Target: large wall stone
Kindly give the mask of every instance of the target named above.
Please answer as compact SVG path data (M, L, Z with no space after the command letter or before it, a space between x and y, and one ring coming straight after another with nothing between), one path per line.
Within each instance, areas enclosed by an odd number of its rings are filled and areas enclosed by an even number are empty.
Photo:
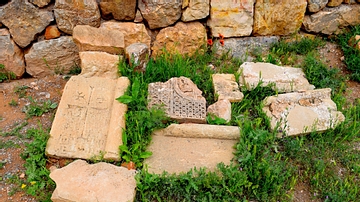
M16 77L20 77L24 74L25 70L24 56L22 51L14 42L11 38L9 31L5 28L1 29L0 30L0 64L4 65L6 70L15 73Z
M311 32L326 34L328 35L339 32L341 28L351 25L355 25L360 24L360 5L349 5L343 4L338 7L332 8L327 7L317 13L307 16L305 16L304 20L303 25L306 31Z
M140 10L142 15L147 22L149 26L150 29L154 29L159 28L166 27L173 24L178 20L180 19L181 15L182 2L181 0L159 1L138 0L138 7Z
M26 72L35 77L42 77L53 74L56 72L62 72L66 73L76 64L80 64L78 49L71 36L64 36L59 38L50 40L46 40L39 42L33 44L29 51L25 54L26 68Z
M48 5L51 1L52 0L30 0L28 1L35 5L39 7L43 7Z
M7 27L8 27L10 32L13 39L19 46L23 48L27 46L34 40L36 35L44 30L50 22L54 20L53 14L50 12L38 9L35 6L28 2L23 0L14 0L3 7L0 11L0 21Z
M179 22L173 27L169 27L162 29L156 37L156 39L152 48L153 53L151 55L155 57L163 53L164 47L168 53L175 54L175 53L192 55L204 45L206 44L206 31L204 26L199 22L193 22L187 23Z
M328 0L307 0L308 4L308 8L307 6L309 12L317 12L325 7L328 2Z
M100 17L100 12L96 0L72 0L70 1L66 0L56 0L55 3L54 12L58 27L62 31L68 34L72 34L73 28L77 25L89 25L95 27L99 27L101 18Z
M186 22L195 20L202 19L208 16L209 14L210 7L209 2L211 0L190 0L190 1L183 12L181 19L182 21Z
M213 36L218 36L218 34L222 34L224 37L243 36L247 36L251 35L253 28L254 4L254 0L242 0L238 3L232 0L212 0L211 2L210 17L207 23L210 28L211 32Z
M253 35L286 35L291 34L295 32L300 28L303 21L306 10L307 4L307 0L296 0L286 1L286 3L281 3L277 0L257 0L255 6L254 29Z
M135 17L136 5L136 1L134 0L101 0L100 5L101 10L101 14L103 18L107 19L112 17L117 20L133 20Z

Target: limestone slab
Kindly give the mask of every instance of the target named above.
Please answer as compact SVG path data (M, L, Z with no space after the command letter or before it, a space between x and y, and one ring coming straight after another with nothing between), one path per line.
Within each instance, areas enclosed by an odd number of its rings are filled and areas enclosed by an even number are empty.
M135 195L136 182L135 178L136 171L106 163L103 162L94 164L89 164L82 160L77 160L62 168L51 171L50 178L54 180L56 184L56 188L53 193L51 199L54 202L67 202L71 201L82 202L109 202L113 201L120 202L125 202L134 201Z
M240 66L239 73L240 73L239 84L240 86L244 86L250 90L256 88L261 80L262 82L261 86L266 86L270 84L274 84L273 89L279 92L290 92L308 90L313 90L315 87L309 83L304 74L301 68L285 67L275 65L268 63L263 63L245 62Z
M220 118L225 119L228 123L231 119L231 105L230 101L226 99L221 99L223 100L219 100L213 104L208 107L207 112L208 115L212 116L214 115Z
M234 74L213 74L212 77L215 97L217 97L217 100L222 100L226 99L230 101L231 102L240 102L243 98L244 96L242 92L240 92L239 87L236 81L235 76Z
M238 1L230 0L211 0L210 17L207 23L210 28L212 35L216 38L220 33L225 37L248 36L251 35L253 29L254 5L255 0L242 0Z
M193 82L189 79L185 77L180 77L178 78L172 78L166 82L160 82L150 83L148 86L148 108L158 105L163 105L165 111L167 115L171 118L181 122L206 123L206 101L201 92Z
M117 79L112 79L96 77L86 78L82 76L72 76L66 85L50 132L50 137L47 144L46 151L46 155L58 157L90 159L98 156L104 154L104 159L113 160L120 160L119 151L119 146L122 145L122 129L125 128L125 114L127 110L127 106L114 99L124 94L129 84L129 80L125 77L121 77Z
M84 52L80 52L79 54L81 62L81 75L87 78L95 76L98 77L102 77L107 78L114 79L118 78L118 68L117 68L119 61L119 56L110 54L103 52L86 51Z
M307 91L299 93L294 93L280 94L276 96L265 97L263 110L270 119L271 121L271 128L274 130L279 123L279 128L277 128L278 136L283 136L281 135L289 136L305 134L315 131L322 131L336 127L339 123L343 122L345 118L343 114L337 110L336 104L331 99L331 91L331 88L321 89Z
M195 168L205 167L211 170L215 170L217 164L222 162L227 165L229 165L233 157L233 152L235 152L234 145L239 141L237 140L209 139L203 138L184 138L167 136L157 135L152 135L152 141L148 149L152 152L152 156L145 160L144 163L148 165L148 171L151 173L161 174L164 170L169 173L174 173L178 174L182 172L187 172L191 169Z

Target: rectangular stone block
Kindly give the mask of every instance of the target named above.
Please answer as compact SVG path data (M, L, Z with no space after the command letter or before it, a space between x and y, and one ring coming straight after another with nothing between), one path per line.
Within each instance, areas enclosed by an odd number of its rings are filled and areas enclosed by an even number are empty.
M129 84L128 78L122 77L115 80L111 79L96 77L87 78L80 76L72 76L66 85L50 132L50 137L47 144L46 151L46 155L57 157L90 159L104 153L104 159L111 160L120 160L119 151L119 147L122 143L122 129L125 128L125 114L127 110L127 106L114 99L124 94Z

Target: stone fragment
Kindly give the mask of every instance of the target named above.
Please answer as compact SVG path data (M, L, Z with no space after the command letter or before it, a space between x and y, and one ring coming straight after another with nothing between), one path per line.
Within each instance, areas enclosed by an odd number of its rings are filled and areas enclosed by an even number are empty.
M119 62L119 56L110 54L103 52L97 52L88 51L84 52L79 52L81 63L81 75L84 77L89 78L94 76L107 78L114 79L118 78L118 70L117 66Z
M181 77L177 78L172 78L166 82L160 82L150 83L148 86L148 108L154 107L156 105L163 105L165 111L167 115L171 118L181 122L206 123L206 101L204 97L202 97L202 93L193 82L189 79L185 77Z
M230 101L231 102L239 102L243 99L244 95L240 92L239 87L236 81L235 76L234 74L213 74L212 77L215 97L217 97L217 100L221 100L226 99Z
M329 0L307 0L308 4L308 6L307 7L309 12L317 12L319 11L325 7Z
M147 22L149 26L150 29L155 29L159 28L166 27L173 24L180 19L181 15L182 0L158 1L150 1L138 0L138 7L140 10L143 17Z
M50 132L50 137L48 141L45 153L50 156L69 158L96 159L103 156L104 159L117 161L120 160L119 151L119 146L122 145L122 131L125 127L125 114L127 110L127 106L114 99L124 94L129 84L129 80L125 77L121 77L117 79L112 79L97 77L86 78L82 76L72 76L66 85Z
M126 47L134 43L143 43L150 47L151 39L146 29L145 25L141 23L125 22L108 21L101 24L100 28L105 28L110 30L114 30L122 32L124 36L124 40L125 46Z
M343 0L343 3L350 4L356 4L356 0Z
M0 12L0 21L7 27L8 27L10 32L13 39L19 46L23 48L29 45L35 38L36 34L41 33L46 27L50 22L54 20L53 14L50 12L38 9L33 5L27 1L19 0L13 0L2 8L3 11Z
M119 167L108 163L102 162L94 164L89 164L83 160L77 160L62 168L51 171L50 178L56 182L56 188L52 195L51 200L55 202L67 202L71 201L84 202L108 202L112 201L123 202L134 201L135 196L136 182L135 178L136 172L135 170L129 170L123 167Z
M66 33L71 35L73 34L73 30L76 25L89 25L95 27L100 27L100 12L96 0L70 0L72 1L64 0L56 0L55 3L54 12L58 28L62 31Z
M103 18L106 19L111 19L112 17L117 20L134 20L136 7L136 1L134 0L101 0L100 5L101 13Z
M140 10L137 9L134 21L135 23L139 23L143 22L143 18L141 14Z
M134 65L134 69L137 71L145 71L147 63L148 63L149 57L150 52L148 46L145 44L139 43L135 43L133 44L132 44L125 49L125 53L127 60L131 66Z
M45 31L45 38L46 40L53 39L60 37L61 34L57 28L57 26L55 25L51 25L53 26L48 26Z
M226 99L222 99L209 106L207 110L207 114L210 115L214 115L227 121L228 122L232 121L231 120L231 105L230 101Z
M254 24L254 28L253 35L288 35L294 33L299 30L303 21L306 10L307 4L307 0L293 0L280 3L276 0L257 0L255 6Z
M210 28L212 35L217 37L219 33L225 37L250 36L252 32L253 28L254 6L254 0L242 0L238 1L228 0L211 0L210 18L209 18L207 23Z
M355 36L350 38L349 43L348 41L349 46L356 48L359 50L360 50L360 35L355 35Z
M48 5L51 1L52 0L32 0L28 1L35 5L39 7L44 7Z
M329 7L336 7L342 4L343 0L329 0L328 4L326 5Z
M351 26L360 24L360 4L352 5L341 4L340 6L332 8L327 7L320 11L314 14L305 16L304 20L303 25L306 31L310 32L319 33L330 35L334 33L339 33L341 28L352 25Z
M206 44L207 37L205 27L199 22L191 22L187 23L179 22L173 27L168 27L161 30L156 37L156 39L152 48L152 58L162 54L165 48L167 53L173 54L192 55L198 51L202 51L202 47Z
M187 7L183 12L182 15L181 20L185 22L197 20L205 18L209 15L210 6L209 4L209 0L189 0Z
M172 124L167 128L153 132L152 141L148 149L153 153L151 157L145 159L144 164L148 164L148 172L160 174L164 171L171 173L177 173L186 172L195 167L199 169L201 167L205 167L211 170L215 170L218 163L222 162L229 165L233 157L234 147L240 136L240 131L238 127L232 126L202 125L204 124Z
M262 82L261 86L265 87L271 84L273 89L279 92L289 92L309 90L313 90L315 87L309 83L304 74L301 68L285 67L275 65L268 63L263 63L245 62L239 67L238 73L240 73L239 84L241 86L245 86L249 90L251 90L258 86L261 80Z
M300 93L290 93L267 97L264 101L264 106L263 110L270 119L271 121L271 126L272 130L278 129L278 136L281 137L282 135L289 136L305 134L315 131L323 131L335 127L345 119L343 114L337 110L336 104L331 99L331 91L330 87L325 89L321 89L305 91ZM279 123L279 128L276 127Z
M5 28L1 29L0 30L0 64L2 64L5 66L5 70L9 72L13 72L18 78L22 76L24 74L25 70L24 56L22 51L15 43L11 38L9 31Z
M42 77L56 73L68 73L73 66L80 63L79 57L78 50L71 36L64 36L59 38L50 40L46 40L38 42L33 44L29 51L25 54L26 68L27 73L34 77Z
M219 46L217 52L218 55L229 53L232 57L242 59L240 60L247 61L253 61L254 57L252 55L253 52L259 51L264 52L268 51L272 44L278 42L280 37L276 36L259 36L257 37L252 37L234 38L224 39L224 46Z
M125 47L124 38L124 33L117 30L109 30L105 28L95 28L88 25L77 25L73 31L73 35L74 41L77 45L80 51L101 51L106 52L112 54L119 54L123 53Z

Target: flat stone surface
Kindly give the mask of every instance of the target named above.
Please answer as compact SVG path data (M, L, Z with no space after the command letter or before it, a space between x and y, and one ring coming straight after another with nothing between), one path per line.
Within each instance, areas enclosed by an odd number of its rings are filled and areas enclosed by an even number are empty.
M124 52L125 45L124 40L124 33L117 30L111 30L104 28L98 28L92 27L88 25L79 25L74 28L73 33L74 42L76 43L80 51L101 51L116 55Z
M263 63L245 62L240 66L239 73L240 73L239 84L240 86L244 86L250 90L255 88L259 84L260 80L263 82L261 86L266 86L270 84L274 84L273 89L275 89L279 92L290 92L308 90L313 90L315 87L308 82L301 68L285 67L275 65L268 63Z
M47 144L46 151L46 155L58 157L90 159L104 154L104 159L109 160L120 160L119 151L119 146L122 145L122 129L125 128L125 114L127 110L127 106L114 99L124 94L129 84L129 80L125 77L121 77L115 80L111 79L96 77L86 78L82 76L72 76L66 85L50 132L50 137Z
M278 135L280 138L282 135L291 136L305 134L315 131L323 131L334 127L343 122L345 118L343 114L337 110L336 104L331 99L331 91L330 87L325 89L311 90L299 93L294 93L280 94L276 96L265 97L263 110L270 119L271 121L271 127L273 131L279 122Z
M71 201L82 202L109 202L113 201L120 202L125 202L134 201L135 195L136 182L135 178L136 171L102 162L94 164L87 164L86 161L81 160L77 160L62 168L54 170L50 173L50 178L54 180L56 184L56 188L53 193L51 199L54 202L67 202Z
M181 20L185 22L192 21L205 18L209 15L210 5L210 0L189 0L188 4L186 5L184 5L185 1L183 1L183 5L182 8L186 7L182 14Z
M81 52L79 53L81 62L81 75L86 78L93 77L93 76L114 79L118 78L118 68L117 68L119 61L119 56L110 54L103 52L84 51L86 52Z
M177 78L172 78L166 82L160 82L150 83L148 86L148 109L156 105L164 105L165 113L171 118L181 122L206 123L206 99L202 95L202 93L193 82L189 79L185 77L181 77Z
M226 99L230 101L231 102L240 102L243 98L244 96L242 92L240 92L239 87L236 81L235 76L234 74L213 74L212 77L215 97L217 97L217 100L222 100Z
M220 118L222 118L226 120L228 123L231 119L231 103L229 100L225 99L224 99L216 102L208 107L207 112L208 115L214 115Z
M243 36L247 36L251 35L253 29L254 5L255 0L241 0L237 1L231 0L211 0L210 5L211 5L210 12L210 17L207 23L211 30L212 36L217 37L219 33L226 37Z

